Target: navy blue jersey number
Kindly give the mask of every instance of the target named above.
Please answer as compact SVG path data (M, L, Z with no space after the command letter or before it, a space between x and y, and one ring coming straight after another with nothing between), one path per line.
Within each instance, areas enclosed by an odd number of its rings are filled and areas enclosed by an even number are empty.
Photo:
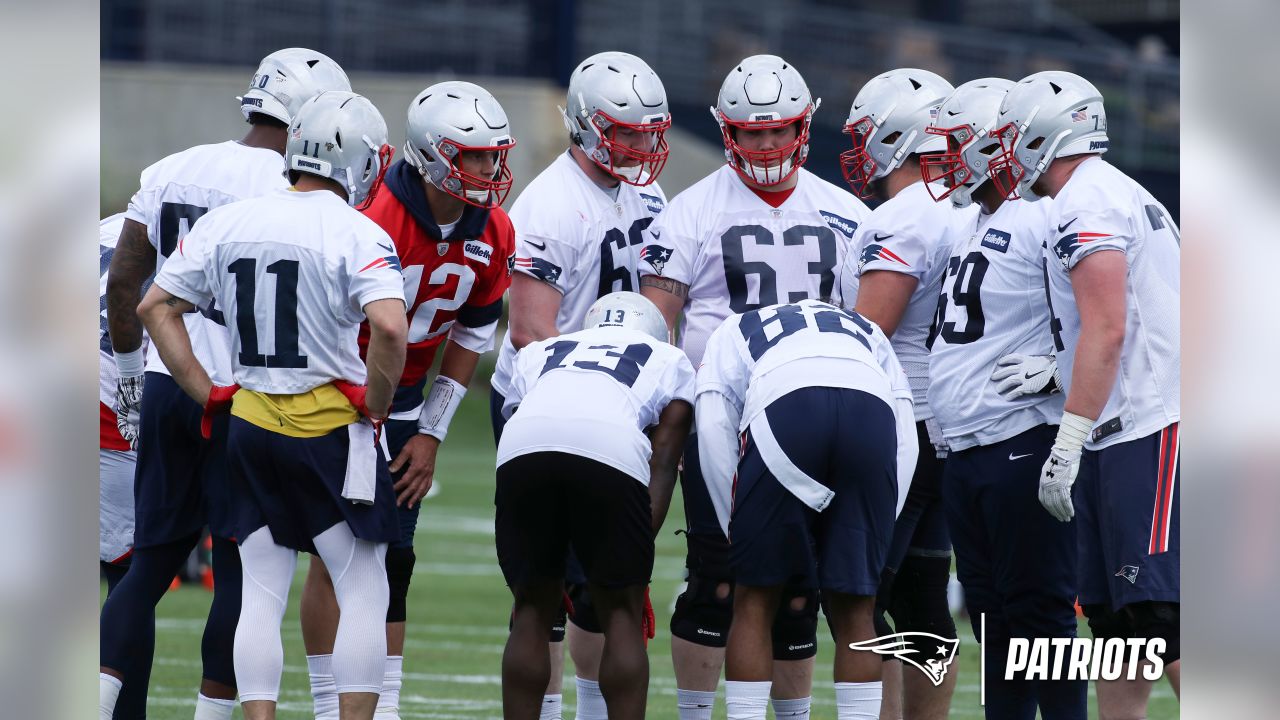
M939 297L937 308L926 345L930 350L939 333L948 344L969 344L981 338L985 330L985 318L981 301L981 285L989 266L989 260L980 252L974 251L962 258L954 256L949 259L947 272L948 278ZM944 321L948 301L965 310L966 317L963 330L958 330L956 321Z
M739 327L754 360L758 361L771 348L787 337L809 327L808 317L798 305L785 305L777 308L766 316L762 310L751 311L743 315ZM866 336L873 332L871 324L855 312L833 308L812 313L815 328L818 332L842 334L854 338L870 351L870 343Z
M758 224L730 227L721 237L722 260L731 312L741 313L780 303L776 269L765 261L746 261L744 250L747 237L756 245L775 245L775 235L768 229ZM789 291L784 302L795 302L809 298L816 299L829 297L834 286L837 251L835 234L830 227L813 225L796 225L783 232L783 246L804 246L807 238L815 238L818 248L818 260L807 263L807 273L818 278L818 291L816 295L806 289ZM756 302L749 301L748 276L756 276L757 295Z
M614 252L622 252L621 258L631 257L633 253L628 249L643 243L643 232L653 221L654 217L644 217L634 221L625 235L618 228L612 228L606 232L600 246L600 265L598 297L617 291L634 291L636 287L634 261L628 264L624 259L620 262Z
M260 352L255 313L257 259L241 258L229 264L227 270L236 277L236 324L240 340L239 364L245 367L263 367L299 369L308 367L308 358L299 352L299 329L297 313L297 290L299 278L299 262L295 260L278 260L265 267L266 273L277 275L275 302L275 354L267 355Z
M566 364L567 357L579 347L580 342L569 340L559 340L547 346L548 358L539 374L541 376L552 370L572 366L577 368L602 372L607 374L628 387L633 386L639 376L641 369L652 355L653 348L646 344L633 344L621 349L612 345L590 345L585 349L595 352L600 359L581 359Z
M208 208L188 204L165 202L161 204L158 233L160 242L160 255L165 258L169 257L175 249L180 238L193 227L199 219L209 212Z

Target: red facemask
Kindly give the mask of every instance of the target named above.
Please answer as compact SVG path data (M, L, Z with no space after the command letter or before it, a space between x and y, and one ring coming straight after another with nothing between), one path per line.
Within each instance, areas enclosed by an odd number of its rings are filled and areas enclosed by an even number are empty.
M813 107L809 106L803 115L779 120L749 121L733 121L721 116L723 141L726 147L736 159L732 164L736 172L744 179L766 187L782 183L793 175L807 159L804 151L809 141L809 130ZM783 147L769 150L747 150L737 143L734 137L734 130L760 130L786 127L794 123L798 123L798 131L795 139Z
M600 146L610 159L610 164L606 165L593 156L591 160L617 180L636 186L645 186L655 181L665 165L669 155L669 148L665 138L665 131L671 127L670 114L660 121L645 123L628 123L616 120L601 111L596 111L591 120L600 130ZM653 134L653 142L649 151L634 148L616 139L617 132L621 127L637 133ZM619 167L631 168L639 166L639 172L630 171L626 174L618 172Z

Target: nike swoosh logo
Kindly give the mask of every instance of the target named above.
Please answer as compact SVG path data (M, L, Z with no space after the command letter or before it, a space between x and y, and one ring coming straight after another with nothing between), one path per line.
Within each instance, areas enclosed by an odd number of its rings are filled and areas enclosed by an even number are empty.
M1020 455L1015 455L1011 453L1008 458L1011 461L1015 461L1026 457L1030 457L1033 453L1029 453Z
M546 251L546 246L545 242L541 244L536 244L532 241L528 240L524 240L528 245L542 251Z
M881 242L888 239L893 237L893 234L884 234L886 235L873 234L873 242Z
M1031 379L1038 376L1039 374L1043 374L1046 370L1040 370L1035 373L1031 374L1024 373L1024 379Z
M377 242L378 247L382 248L389 252L395 252L395 249L393 245L385 245Z
M1078 219L1078 217L1071 220L1064 224L1058 225L1057 230L1059 232L1063 232Z

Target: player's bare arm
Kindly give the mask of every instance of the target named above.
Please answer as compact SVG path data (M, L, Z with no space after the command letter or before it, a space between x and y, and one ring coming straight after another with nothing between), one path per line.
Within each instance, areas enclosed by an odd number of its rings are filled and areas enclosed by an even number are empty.
M861 276L855 310L864 317L876 323L882 329L886 336L892 337L905 312L919 281L916 277L903 273L884 270L874 270L865 273Z
M113 348L117 353L134 351L141 347L143 326L137 314L143 283L156 269L156 252L149 242L146 226L126 218L115 252L112 257L107 284L107 300L109 331Z
M551 284L522 273L514 273L510 290L512 311L510 315L511 339L513 346L518 350L527 345L559 334L555 323L562 299L561 293Z
M674 333L679 316L682 311L689 292L689 286L685 284L672 279L653 275L646 275L641 277L639 282L641 294L655 304L662 313L669 329Z
M1092 419L1099 418L1111 393L1119 367L1126 329L1126 286L1128 269L1125 253L1114 250L1102 250L1085 257L1071 270L1071 282L1081 321L1080 339L1076 349L1071 387L1065 405L1066 412Z
M370 412L378 419L383 419L387 416L395 389L402 374L405 359L408 327L403 299L383 299L368 303L363 309L368 319L371 333L366 361L367 371L367 387L366 404Z
M165 366L169 369L174 380L190 397L203 406L208 399L212 383L207 373L194 354L183 316L195 309L193 304L175 296L154 283L136 311L156 347Z
M660 531L669 508L676 480L677 468L693 418L693 407L683 400L675 400L668 404L659 417L659 422L650 433L652 448L649 491L651 500L652 525L655 536Z
M409 440L389 468L393 473L407 467L404 474L394 485L397 496L397 504L412 507L418 504L432 487L437 454L442 441L433 435L420 432ZM446 344L438 377L448 378L466 389L472 379L481 355L465 348L450 339Z

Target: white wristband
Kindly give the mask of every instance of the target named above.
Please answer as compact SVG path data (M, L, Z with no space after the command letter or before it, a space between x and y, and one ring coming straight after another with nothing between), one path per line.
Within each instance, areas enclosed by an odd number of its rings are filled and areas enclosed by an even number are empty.
M114 357L119 375L122 377L130 377L144 374L145 358L145 353L142 346L137 349L129 352L114 352Z
M419 433L433 436L442 441L447 434L449 425L466 392L466 387L450 378L438 375L433 382L419 417L418 424Z
M1056 447L1071 451L1079 451L1092 430L1094 420L1064 411L1060 424L1058 433L1054 443Z

